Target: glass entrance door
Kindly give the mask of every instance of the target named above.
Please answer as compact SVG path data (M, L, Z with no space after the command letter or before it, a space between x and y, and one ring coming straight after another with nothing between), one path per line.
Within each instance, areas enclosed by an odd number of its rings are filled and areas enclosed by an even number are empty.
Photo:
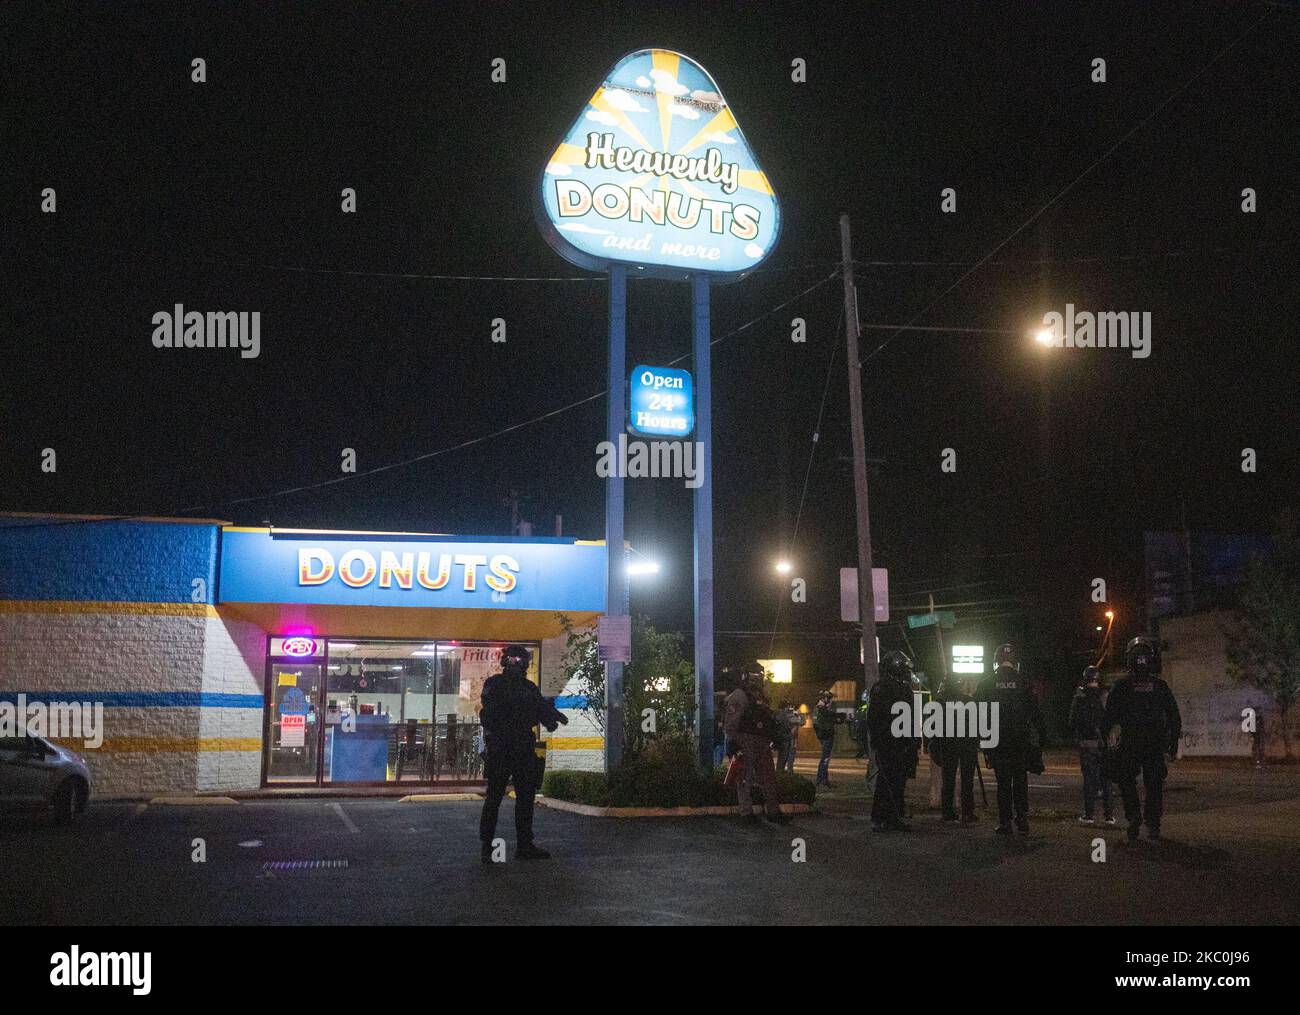
M319 707L323 667L318 663L292 663L276 662L270 664L271 703L268 722L266 782L316 782L322 726Z

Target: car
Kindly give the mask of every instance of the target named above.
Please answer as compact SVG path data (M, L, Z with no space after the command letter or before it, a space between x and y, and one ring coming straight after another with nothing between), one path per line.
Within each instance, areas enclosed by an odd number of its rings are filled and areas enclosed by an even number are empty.
M22 736L18 737L0 737L0 809L50 809L57 824L69 823L85 810L91 794L92 780L88 767L79 755L42 737Z

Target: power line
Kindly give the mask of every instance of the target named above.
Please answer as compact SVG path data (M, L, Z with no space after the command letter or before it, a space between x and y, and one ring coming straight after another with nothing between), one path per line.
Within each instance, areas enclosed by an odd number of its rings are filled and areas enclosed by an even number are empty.
M349 277L368 277L423 281L518 282L602 282L607 277L601 272L577 276L529 275L501 275L411 272L336 268L324 266L306 266L186 253L185 259L219 266L301 274L316 274ZM151 262L157 259L157 251L148 252L101 244L95 245L71 241L49 240L84 250L110 253L116 256ZM808 262L799 265L753 269L748 275L805 270L814 267L824 267L827 262ZM644 279L650 276L630 276L630 280Z
M348 473L312 484L305 484L261 494L184 508L171 514L211 513L226 508L262 500L267 500L309 491L405 467L482 443L552 418L606 396L608 388L537 416L449 446L355 473ZM711 340L712 347L745 331L834 279L838 275L835 271L764 313ZM17 527L36 527L50 525L137 520L157 516L156 512L89 519L64 520L57 522L39 522ZM689 353L670 361L671 365L689 358Z
M992 259L994 255L1045 213L1115 151L1218 62L1224 55L1244 39L1273 12L1269 9L1239 36L1221 50L1204 66L1166 98L1035 212L1002 240L943 291L912 317L907 323L909 327L984 265ZM892 334L871 353L860 362L859 369L881 352L901 333L901 329Z

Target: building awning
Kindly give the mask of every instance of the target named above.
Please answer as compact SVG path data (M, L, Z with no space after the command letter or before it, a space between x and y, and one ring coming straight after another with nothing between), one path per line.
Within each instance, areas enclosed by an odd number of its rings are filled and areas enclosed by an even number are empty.
M269 634L306 634L344 639L379 638L447 639L501 641L530 641L559 636L563 631L561 615L555 611L463 608L422 608L382 606L223 602L218 608L219 616L253 622ZM571 612L564 614L576 625L587 623L599 616L599 612Z

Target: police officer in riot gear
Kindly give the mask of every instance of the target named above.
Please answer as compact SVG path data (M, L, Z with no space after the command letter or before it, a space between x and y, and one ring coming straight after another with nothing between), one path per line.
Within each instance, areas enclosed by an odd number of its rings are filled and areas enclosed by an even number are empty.
M879 664L879 680L870 688L867 712L870 745L878 762L878 770L871 815L873 831L909 830L909 826L903 823L905 782L916 774L920 740L912 735L913 723L908 720L904 734L896 737L892 730L896 717L892 707L898 703L906 703L909 717L914 706L912 681L913 675L911 662L903 652L892 651L885 654Z
M1042 747L1044 728L1036 699L1025 678L1021 675L1014 648L1009 644L1003 644L996 651L994 657L995 669L980 682L975 695L976 701L997 705L997 745L985 749L986 756L996 775L999 818L996 834L1011 834L1013 815L1016 829L1021 834L1028 835L1028 773L1032 759Z
M1160 669L1159 656L1154 642L1140 635L1129 642L1126 652L1126 662L1129 674L1116 682L1107 699L1101 732L1114 749L1114 772L1120 786L1130 842L1138 839L1141 825L1146 824L1148 839L1159 840L1163 807L1163 785L1167 773L1166 754L1171 761L1176 755L1181 733L1181 719L1177 703L1167 683L1157 675ZM1145 802L1140 802L1136 782L1139 772L1142 776Z
M510 645L503 650L501 658L502 672L488 678L483 686L481 720L485 743L485 773L488 784L480 821L481 856L484 863L490 863L499 809L508 783L514 781L515 793L516 859L548 859L550 854L534 844L532 827L535 795L540 785L543 762L537 755L534 727L540 723L550 732L569 721L526 675L532 655L524 646Z

